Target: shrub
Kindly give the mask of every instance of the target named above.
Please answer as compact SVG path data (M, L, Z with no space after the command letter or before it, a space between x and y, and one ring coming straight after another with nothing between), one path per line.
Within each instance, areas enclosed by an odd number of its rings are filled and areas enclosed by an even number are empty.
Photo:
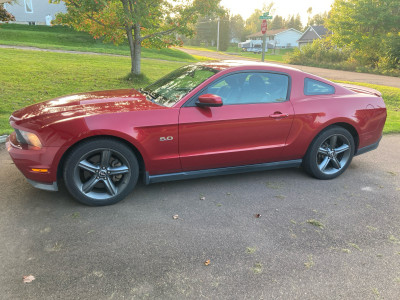
M390 35L386 41L378 47L370 46L362 51L353 50L349 46L340 48L333 45L329 38L319 40L315 40L312 44L307 44L300 49L296 49L291 53L285 56L285 62L292 64L307 65L335 69L382 74L394 76L400 76L400 32L399 35Z
M7 22L11 21L15 21L15 17L11 14L5 10L4 5L5 4L0 4L0 21Z
M314 40L313 44L308 44L304 46L300 49L295 49L291 54L287 56L287 62L296 64L302 64L305 62L311 63L330 64L335 64L343 62L349 59L350 55L350 51L345 48L340 49L332 45L328 39L323 39L319 40Z

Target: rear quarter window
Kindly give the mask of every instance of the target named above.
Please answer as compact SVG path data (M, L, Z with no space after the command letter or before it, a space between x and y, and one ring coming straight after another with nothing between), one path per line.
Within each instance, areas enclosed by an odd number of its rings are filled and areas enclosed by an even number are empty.
M304 83L304 94L307 95L328 95L333 94L335 93L335 89L332 85L316 80L309 78L305 78Z

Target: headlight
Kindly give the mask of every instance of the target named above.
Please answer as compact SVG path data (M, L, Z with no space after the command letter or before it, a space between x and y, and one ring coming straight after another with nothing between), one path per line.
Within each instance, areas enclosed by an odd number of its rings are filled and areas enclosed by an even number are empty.
M26 144L37 148L42 148L42 145L39 139L36 134L29 132L21 130L15 129L16 134L18 142L22 144Z

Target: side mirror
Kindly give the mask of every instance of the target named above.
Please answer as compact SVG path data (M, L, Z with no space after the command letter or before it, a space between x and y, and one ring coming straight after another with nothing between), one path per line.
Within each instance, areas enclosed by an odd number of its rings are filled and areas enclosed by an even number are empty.
M218 107L223 105L223 103L221 97L213 94L205 94L200 96L199 96L198 100L196 103L197 106L202 107Z

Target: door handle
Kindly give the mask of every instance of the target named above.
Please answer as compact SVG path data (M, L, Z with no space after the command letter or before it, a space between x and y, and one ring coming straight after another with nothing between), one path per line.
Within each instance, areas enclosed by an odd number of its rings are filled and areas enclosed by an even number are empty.
M281 118L285 118L289 116L289 114L285 113L276 112L273 114L269 115L269 117L277 119Z

